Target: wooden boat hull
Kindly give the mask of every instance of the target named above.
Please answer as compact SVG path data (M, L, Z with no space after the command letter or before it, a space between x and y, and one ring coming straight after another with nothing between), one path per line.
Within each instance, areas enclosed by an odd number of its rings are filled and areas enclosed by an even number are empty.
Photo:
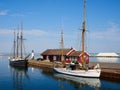
M10 65L13 66L23 66L23 67L27 66L28 60L10 60Z
M55 71L59 73L73 76L81 77L85 77L96 78L100 77L101 69L97 69L83 70L74 70L63 68L54 68L54 72Z

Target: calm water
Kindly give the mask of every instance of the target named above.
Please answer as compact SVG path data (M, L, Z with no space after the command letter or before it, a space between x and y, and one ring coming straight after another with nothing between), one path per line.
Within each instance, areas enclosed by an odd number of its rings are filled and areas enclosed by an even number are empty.
M6 56L0 56L0 90L120 90L120 83L118 83L107 81L102 80L98 79L86 78L81 78L75 77L64 75L59 74L55 73L50 70L46 69L34 68L30 67L26 68L17 68L9 66L9 62L7 58L9 58ZM93 59L93 61L97 61L97 59ZM116 60L119 62L120 60Z

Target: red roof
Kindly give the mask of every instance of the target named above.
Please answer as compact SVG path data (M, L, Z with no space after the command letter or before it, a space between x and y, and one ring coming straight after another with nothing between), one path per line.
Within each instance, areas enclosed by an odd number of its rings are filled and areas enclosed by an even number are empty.
M69 56L79 56L81 53L81 51L76 51L72 52Z
M62 50L63 50L63 55L66 55L70 50L71 52L71 49L48 49L42 53L40 54L43 55L61 55L62 54Z
M76 51L73 49L47 49L48 50L46 50L40 54L43 55L62 55L62 50L63 50L63 55L70 56L76 56L74 57L80 56L82 52L80 51Z

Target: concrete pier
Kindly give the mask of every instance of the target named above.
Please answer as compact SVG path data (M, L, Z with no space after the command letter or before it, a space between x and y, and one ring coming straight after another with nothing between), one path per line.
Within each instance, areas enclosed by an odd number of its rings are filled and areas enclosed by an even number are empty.
M100 66L102 71L101 74L100 78L108 80L116 81L120 82L120 63L100 63L99 61ZM90 65L96 65L98 62L91 62Z
M99 62L101 69L102 70L100 78L103 78L109 80L119 81L120 83L120 63L103 63ZM37 67L41 67L46 68L53 69L53 62L46 62L34 60L29 60L28 62L28 66ZM90 62L89 65L91 66L95 66L98 62Z
M45 62L34 60L29 60L28 62L28 66L39 67L48 68L52 69L53 67L53 63L51 62Z

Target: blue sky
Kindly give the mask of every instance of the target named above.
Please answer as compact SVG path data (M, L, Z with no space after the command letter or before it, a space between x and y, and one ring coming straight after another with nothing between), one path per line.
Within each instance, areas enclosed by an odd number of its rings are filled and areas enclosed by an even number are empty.
M16 30L22 21L23 25L24 33L24 38L26 38L25 42L26 52L31 52L31 50L36 50L34 51L40 53L47 49L51 48L53 49L60 48L60 36L61 30L63 27L64 34L64 38L65 48L70 48L72 47L76 49L76 50L80 50L81 37L80 30L82 26L83 16L83 0L0 0L0 53L5 52L11 52L13 43L13 32L15 28ZM119 20L120 14L120 0L87 0L87 19L86 23L87 27L86 40L86 51L94 53L99 52L115 52L120 53L120 18Z

